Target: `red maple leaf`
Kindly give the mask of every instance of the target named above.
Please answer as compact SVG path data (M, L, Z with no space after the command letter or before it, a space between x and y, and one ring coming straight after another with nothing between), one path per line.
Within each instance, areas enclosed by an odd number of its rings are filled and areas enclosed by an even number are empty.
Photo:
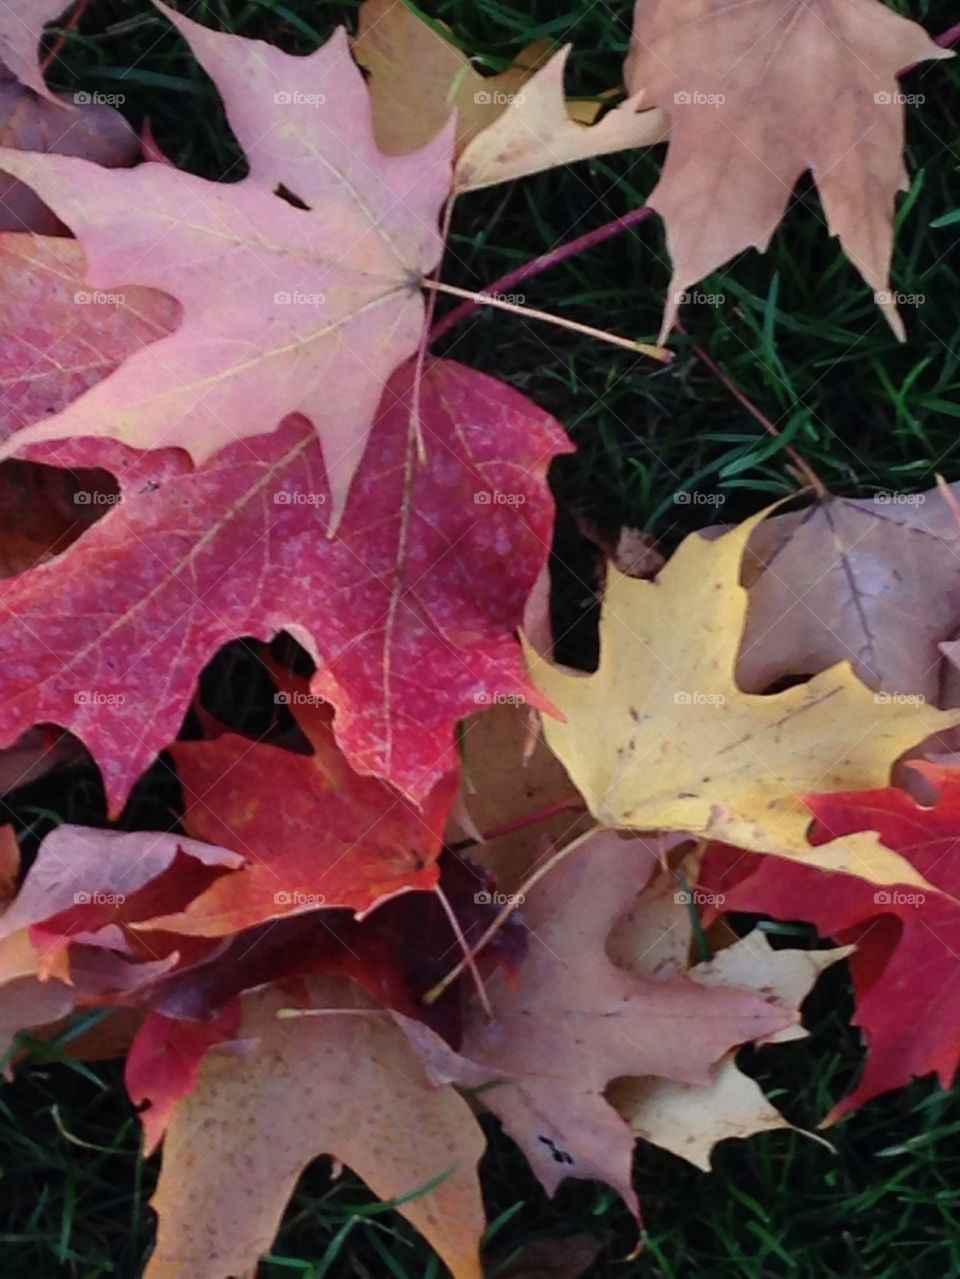
M902 854L938 892L922 892L914 885L880 887L850 875L830 874L796 863L717 845L712 846L703 865L702 884L724 896L723 910L763 913L779 919L809 921L823 936L858 946L849 960L857 1008L855 1021L862 1029L868 1052L864 1072L855 1089L835 1106L825 1122L832 1122L878 1095L935 1071L943 1087L951 1086L960 1061L960 829L960 770L923 762L910 763L937 791L936 804L925 808L898 787L807 796L806 802L817 819L810 840L816 845L860 831L874 830L888 847Z
M324 908L344 907L361 914L391 895L413 888L432 889L439 879L436 864L458 780L454 770L441 780L419 807L381 780L355 773L335 743L330 706L310 693L308 681L283 677L278 696L289 707L312 750L305 755L226 732L212 741L178 742L170 748L186 796L185 828L202 842L236 850L248 863L240 871L222 877L194 898L183 912L156 917L144 926L192 936L225 937L267 921Z
M81 738L100 766L113 812L118 811L135 780L178 732L201 670L223 644L243 635L268 639L286 628L310 651L320 665L312 690L334 705L336 738L354 769L387 779L418 804L455 765L454 730L457 720L502 696L532 699L516 637L527 598L548 557L554 514L545 474L552 458L570 448L558 423L510 387L448 360L428 364L421 387L419 420L427 458L421 461L411 426L412 363L397 371L386 392L336 537L329 536L329 493L318 442L304 418L290 417L276 431L236 443L195 470L179 449L140 453L108 440L73 440L33 447L30 459L64 467L102 468L118 476L119 494L108 480L84 496L106 513L59 557L0 584L0 745L11 744L34 723L57 723ZM9 332L0 354L9 376L0 427L17 430L42 393L54 408L127 352L131 335L118 332L111 307L74 307L71 300L82 254L58 241L48 260L60 292L22 294L23 310L8 305ZM28 352L69 329L73 335L29 373ZM143 291L125 301L142 326L158 295ZM48 261L44 242L36 242L31 262ZM169 304L159 298L157 322L169 321ZM107 324L107 351L100 351L102 325Z

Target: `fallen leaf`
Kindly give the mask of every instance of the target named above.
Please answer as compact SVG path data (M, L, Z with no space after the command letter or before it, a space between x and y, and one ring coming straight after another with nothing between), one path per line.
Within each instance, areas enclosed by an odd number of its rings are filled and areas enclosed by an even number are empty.
M291 986L311 975L339 975L358 983L383 1006L423 1022L454 1047L462 1040L462 1011L469 978L452 983L442 998L427 1006L422 999L449 970L462 945L451 926L448 910L456 917L461 937L473 943L499 914L500 904L494 897L491 876L462 855L447 855L440 860L440 884L445 900L436 892L410 891L387 900L359 920L346 910L319 909L274 920L228 939L214 956L159 981L153 993L151 1007L172 1020L209 1022L217 1019L243 992L272 982ZM527 952L527 932L522 920L515 916L503 926L477 962L484 973L496 966L513 975ZM187 914L184 927L188 933L195 924ZM149 931L148 943L166 934Z
M784 678L816 674L839 661L850 661L858 677L873 689L891 694L918 695L933 704L939 703L943 672L940 644L960 630L960 580L956 568L960 531L954 512L936 488L923 494L885 492L868 499L831 498L802 512L778 515L760 524L749 541L743 567L743 585L750 587L747 621L737 666L737 681L748 692L760 692Z
M553 456L570 449L557 422L506 385L449 361L429 363L421 386L420 421L428 459L419 464L409 428L413 366L395 374L374 428L376 443L359 475L336 539L328 537L328 492L317 443L303 419L290 419L276 432L239 443L196 471L177 449L138 455L110 441L73 441L33 448L30 455L65 468L100 465L121 480L86 490L89 506L106 514L57 558L0 585L0 650L4 665L0 742L12 743L28 726L45 721L70 729L89 749L102 770L113 812L119 810L134 781L178 732L200 672L222 645L242 635L269 638L287 628L321 665L312 690L335 705L337 739L355 770L386 777L417 803L455 766L455 721L496 697L533 698L515 633L549 551L554 513L545 474ZM12 430L42 392L58 401L109 366L117 349L148 326L155 294L142 291L123 306L73 306L80 249L67 241L35 240L25 257L13 245L0 263L11 266L12 287L32 271L63 283L41 306L36 286L19 295L1 288L15 334L2 422ZM51 348L33 375L28 362L29 344ZM70 330L70 341L44 340ZM97 330L106 325L102 356ZM121 323L132 305L128 334Z
M178 914L151 919L142 927L201 936L227 936L273 919L323 908L345 907L361 915L386 898L410 889L431 889L436 886L443 831L456 786L454 773L439 782L420 808L381 780L355 774L335 742L330 707L310 694L308 682L290 677L281 684L279 693L311 745L312 754L303 755L227 733L210 742L176 742L170 748L185 795L184 827L204 842L234 849L248 863L241 871L222 877Z
M123 289L140 284L170 292L184 307L184 321L174 333L139 352L63 411L25 430L13 448L43 440L106 436L137 448L183 448L199 464L235 442L271 431L290 413L304 413L321 441L328 482L331 526L339 520L388 377L419 345L424 316L420 278L435 267L442 249L437 218L450 186L448 131L411 156L383 156L374 144L363 77L349 56L343 30L308 57L293 57L272 46L201 27L159 3L221 91L230 125L249 162L250 176L236 183L214 183L166 165L148 163L131 170L108 170L73 157L1 152L0 166L29 185L79 237L86 255L88 286L123 297ZM281 184L308 207L294 207L276 191Z
M357 33L351 43L352 55L366 73L376 142L384 154L404 154L419 149L436 136L455 114L455 155L459 155L469 141L502 113L513 95L520 91L532 70L544 62L544 47L536 45L520 54L516 64L500 74L485 77L477 72L468 57L439 28L440 22L429 22L405 5L388 0L365 0L359 5Z
M476 838L486 832L487 838L471 849L471 854L496 874L499 888L511 892L531 868L543 837L559 848L584 832L593 824L565 770L543 741L538 717L526 704L506 703L488 707L463 721L460 730L461 758L463 773L459 808L453 811L455 831L449 832L448 841L454 844L460 833Z
M205 1058L196 1090L175 1105L165 1141L162 1173L153 1202L159 1218L156 1249L148 1264L144 1279L217 1279L252 1274L260 1257L267 1252L300 1173L318 1154L329 1153L352 1168L381 1200L410 1196L396 1207L424 1236L458 1279L480 1279L478 1248L485 1221L475 1167L485 1144L468 1105L449 1087L432 1087L401 1029L349 983L330 979L313 985L313 1003L327 1015L277 1020L285 1000L270 988L246 996L240 1036L258 1041L245 1057L215 1051Z
M16 1036L23 1031L40 1036L44 1027L57 1022L74 1008L74 1000L68 988L57 980L41 981L34 976L16 978L0 987L0 1068L7 1074L7 1060L16 1046Z
M148 289L126 289L123 295L93 293L83 287L84 256L76 241L0 232L0 440L43 417L63 411L77 397L112 372L128 357L173 331L180 308L164 294ZM44 478L47 496L57 484L75 508L78 520L89 523L104 513L105 506L75 501L77 491L91 497L90 488L70 487L75 475ZM4 490L12 492L13 467L22 475L32 469L27 462L3 462ZM4 527L5 543L10 531Z
M508 1077L485 1089L480 1097L520 1147L549 1195L566 1176L601 1179L616 1189L634 1213L640 1212L630 1178L634 1136L603 1095L612 1079L646 1074L705 1086L710 1080L710 1066L735 1045L764 1037L792 1023L797 1015L769 995L743 990L709 990L685 978L658 980L637 977L612 962L604 949L612 926L659 866L658 844L605 832L574 851L529 891L522 908L531 934L530 952L513 981L495 973L486 987L496 1016L491 1024L478 1009L465 1028L460 1054L471 1062Z
M665 558L657 547L657 540L654 536L626 526L613 529L607 528L586 515L578 514L576 518L577 527L584 537L603 551L605 561L610 561L623 573L630 577L649 578L656 576L663 566Z
M850 961L857 1008L855 1023L861 1027L868 1051L864 1072L854 1090L837 1104L824 1122L831 1123L878 1095L935 1071L944 1089L951 1086L960 1062L960 931L960 862L957 851L960 834L960 771L921 761L910 766L923 775L938 795L933 807L922 807L907 792L891 787L871 791L812 795L807 801L816 818L815 843L863 830L876 830L886 845L897 850L938 892L924 893L909 882L880 890L851 876L831 875L726 848L711 849L704 866L704 886L724 894L723 909L768 914L780 919L810 921L823 936L858 946Z
M570 46L551 51L551 46L535 45L521 54L514 66L495 76L481 76L468 59L433 23L425 21L406 5L389 0L367 0L360 6L358 34L353 44L354 55L368 73L375 132L379 145L388 154L406 153L426 144L456 112L456 149L455 186L458 191L474 190L613 151L661 142L666 136L666 117L658 110L638 111L638 98L618 106L596 121L603 103L567 103L564 94L564 73Z
M660 980L682 971L690 980L712 987L735 987L777 996L785 1006L798 1010L822 971L852 953L853 947L816 951L792 949L773 950L764 934L757 929L708 960L690 966L689 953L693 935L689 907L698 901L692 889L677 886L682 883L697 884L696 866L686 859L684 880L678 880L676 870L665 872L640 895L635 913L645 927L631 929L632 952L628 967L637 974ZM714 1067L709 1084L695 1085L651 1078L618 1080L608 1096L636 1135L667 1150L708 1172L716 1143L792 1126L768 1100L757 1082L737 1068L735 1052L730 1052ZM799 1021L757 1041L761 1044L781 1043L807 1036ZM617 955L626 964L627 960L622 943Z
M702 841L691 842L688 836L677 833L668 836L659 835L653 844L658 862L650 879L632 899L628 898L607 937L606 952L618 966L638 976L660 980L685 976L691 968L693 935L687 898L690 884L696 885L704 848Z
M112 921L125 902L161 875L180 854L207 867L238 867L244 862L241 855L174 834L158 832L127 832L95 829L64 824L47 834L14 902L0 918L0 941L66 912L76 912L74 931L91 931Z
M914 868L866 832L813 849L805 838L810 815L801 798L812 790L861 788L886 783L895 759L936 731L960 721L960 714L879 698L841 662L805 683L765 697L744 693L736 685L734 671L747 608L747 592L738 584L743 552L763 513L714 541L688 536L654 582L631 579L610 567L600 623L601 656L598 672L588 675L551 665L527 647L531 672L539 690L563 713L564 721L544 716L545 739L566 767L597 820L612 827L689 832L885 883L918 882Z
M667 117L659 110L640 110L647 98L638 92L588 126L571 119L564 96L564 76L570 45L559 50L544 66L535 71L492 124L468 142L456 165L455 186L461 192L476 190L558 166L621 150L656 144L668 137Z
M870 288L898 337L905 336L889 281L896 193L907 186L903 157L904 105L896 74L909 64L952 55L936 45L920 27L874 0L813 0L798 5L792 0L764 0L758 5L730 5L721 0L637 0L625 79L629 91L644 90L643 104L663 108L670 121L670 144L660 180L646 202L663 216L674 270L660 340L673 328L685 290L749 247L765 251L802 173L812 169L828 227Z
M239 1004L235 1002L222 1009L216 1018L206 1022L175 1020L152 1011L148 1013L136 1033L127 1053L124 1078L128 1094L135 1105L146 1107L138 1113L144 1132L144 1156L152 1155L162 1139L175 1104L195 1090L203 1062L209 1049L232 1038L237 1032L240 1014Z

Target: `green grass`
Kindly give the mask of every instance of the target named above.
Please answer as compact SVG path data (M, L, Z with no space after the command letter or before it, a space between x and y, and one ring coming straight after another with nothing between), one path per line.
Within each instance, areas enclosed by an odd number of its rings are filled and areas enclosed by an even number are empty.
M725 301L684 310L689 336L672 339L677 358L670 370L565 332L495 313L474 317L444 340L443 351L507 379L557 414L580 446L554 473L561 514L555 569L563 628L572 628L571 652L590 650L595 586L591 556L575 528L575 513L652 530L670 547L687 530L715 519L716 506L676 504L674 494L689 488L724 497L723 518L736 519L795 487L784 471L784 443L792 442L834 492L929 488L937 471L959 480L960 291L957 68L941 64L914 72L904 89L927 98L907 123L910 191L901 206L893 285L926 301L906 314L909 342L896 343L862 282L827 233L816 193L805 183L766 256L748 253L700 286ZM720 1147L710 1176L645 1146L637 1154L637 1178L651 1239L639 1260L622 1262L634 1243L633 1225L615 1195L593 1184L569 1183L548 1203L510 1142L494 1132L483 1176L493 1228L490 1255L503 1258L526 1239L588 1232L605 1247L594 1274L619 1279L862 1276L882 1279L960 1273L958 1146L960 1092L943 1094L928 1081L865 1108L830 1132L834 1152L797 1134L774 1134ZM0 1274L16 1279L135 1277L149 1248L151 1217L145 1206L157 1169L139 1159L137 1128L115 1067L75 1068L43 1054L0 1094ZM55 71L61 88L124 92L134 122L149 114L159 142L185 167L215 177L239 178L244 169L212 88L163 19L143 0L96 0ZM655 181L660 154L614 156L465 198L458 204L443 278L473 289L529 258L642 203ZM440 1266L397 1215L380 1209L349 1175L333 1183L322 1160L306 1176L262 1277L440 1279ZM572 91L590 94L615 83L628 36L629 6L582 0L532 0L522 6L492 0L441 0L425 8L451 25L459 43L495 70L532 39L574 41ZM527 303L648 341L656 335L669 274L660 225L655 220L527 284ZM853 1080L860 1058L845 976L831 972L808 1004L809 1041L749 1055L748 1065L797 1125L811 1129ZM306 51L352 8L309 0L213 1L190 8L197 19ZM18 796L20 820L35 823L39 805L74 821L100 821L103 804L93 774L82 769ZM691 352L697 342L783 434L774 442ZM156 778L141 789L129 820L143 827L166 821L171 799ZM950 4L919 1L895 6L937 34L956 19Z

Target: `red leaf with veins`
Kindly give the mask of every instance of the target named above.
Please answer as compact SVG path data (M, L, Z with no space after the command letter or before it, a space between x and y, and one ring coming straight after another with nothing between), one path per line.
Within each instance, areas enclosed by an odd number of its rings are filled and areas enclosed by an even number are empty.
M64 467L104 468L119 479L121 501L105 490L88 495L106 514L55 559L0 583L0 747L37 722L57 723L83 740L102 770L112 811L118 812L136 779L178 732L201 670L223 644L243 635L269 639L285 628L304 644L321 666L312 687L336 707L335 734L353 769L386 778L418 804L455 765L455 722L500 694L533 699L515 636L529 594L547 558L554 519L545 473L553 457L570 449L557 421L503 383L443 359L427 365L419 412L427 459L419 462L410 422L413 365L400 368L389 384L336 538L328 536L329 494L316 435L302 418L289 418L274 432L238 442L195 471L179 449L141 454L108 440L67 441L32 448L30 459ZM54 407L108 367L131 339L118 328L113 307L74 306L69 282L43 301L28 291L21 316L10 300L7 317L14 327L0 349L7 384L0 424L15 431L40 392ZM35 241L30 253L76 284L81 256L76 245ZM142 291L126 301L142 329L156 296ZM45 333L57 356L28 358L29 349L43 349ZM157 299L157 324L169 321L169 304ZM71 372L58 377L61 356Z
M235 849L248 863L241 871L220 878L181 911L146 921L141 927L207 938L227 936L273 919L323 908L344 907L363 914L383 899L410 888L432 889L438 881L437 859L458 779L452 770L425 799L421 809L381 780L354 772L334 740L330 707L311 699L308 683L291 677L283 681L281 692L313 750L306 756L227 732L210 742L179 742L170 747L186 796L185 828L200 839Z
M960 1064L960 829L960 770L911 760L939 795L933 807L922 808L907 792L896 788L809 796L805 800L817 819L811 842L818 844L859 831L876 830L885 845L903 854L931 885L943 892L924 894L912 886L882 888L852 876L826 873L795 863L716 845L709 850L701 876L703 886L724 894L723 910L764 913L780 919L809 921L823 936L858 946L849 960L857 1007L855 1022L861 1027L868 1051L864 1072L856 1088L833 1108L826 1122L832 1122L878 1095L935 1071L944 1089L950 1087Z

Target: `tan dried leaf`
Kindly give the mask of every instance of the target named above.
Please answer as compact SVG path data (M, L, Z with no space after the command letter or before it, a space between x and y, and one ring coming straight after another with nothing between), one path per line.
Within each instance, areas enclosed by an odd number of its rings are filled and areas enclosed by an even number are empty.
M271 1243L300 1173L318 1154L330 1153L354 1170L381 1199L399 1198L426 1187L397 1208L425 1236L457 1279L482 1279L477 1250L485 1221L476 1170L485 1141L469 1107L452 1088L432 1086L401 1028L348 983L330 977L312 984L312 1003L339 1013L280 1020L277 1015L285 1000L268 987L246 996L241 1035L256 1042L247 1055L212 1052L205 1060L197 1090L175 1106L165 1140L162 1172L153 1203L159 1218L157 1243L144 1279L249 1279Z
M660 340L672 329L683 292L749 246L765 251L803 171L812 169L829 229L872 290L898 337L904 334L889 283L896 193L907 186L903 160L904 108L896 73L915 62L952 56L933 42L921 28L875 0L765 0L735 5L723 0L638 0L625 78L629 91L645 90L644 104L661 107L670 118L671 142L661 177L648 202L664 217L674 270Z

